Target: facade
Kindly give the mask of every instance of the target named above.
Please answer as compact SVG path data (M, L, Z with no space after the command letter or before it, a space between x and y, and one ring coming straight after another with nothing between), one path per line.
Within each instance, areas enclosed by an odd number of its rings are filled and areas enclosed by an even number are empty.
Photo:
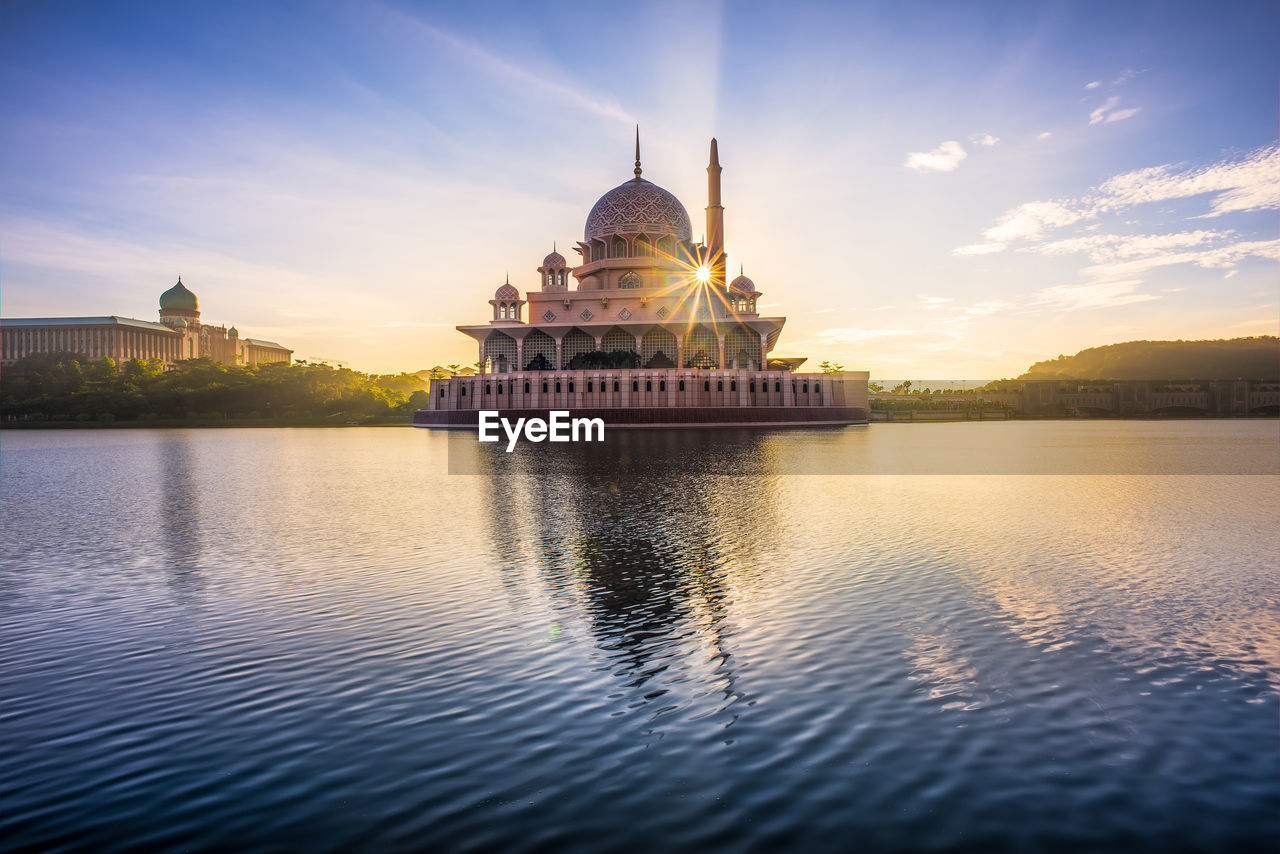
M476 342L483 370L479 376L433 381L430 408L414 415L417 426L462 426L475 423L481 409L542 411L565 408L598 414L609 423L644 424L865 423L867 416L866 372L794 374L805 359L772 356L786 319L758 314L759 288L743 274L728 281L718 144L711 140L705 242L694 243L689 213L674 195L643 178L637 137L634 178L603 194L587 216L583 238L574 248L581 262L573 268L554 247L537 268L539 286L522 294L508 279L493 295L489 322L456 327Z
M1022 414L1053 414L1067 412L1102 415L1194 414L1225 416L1274 415L1280 407L1280 382L1273 380L1224 379L1220 380L1130 380L1126 381L1028 380L1003 383L1000 391L982 393L982 399L1007 404Z
M238 329L201 323L198 298L179 281L160 296L159 323L115 316L91 317L0 319L0 364L7 367L20 358L37 353L75 352L89 361L110 357L120 366L129 360L159 358L168 366L180 360L207 357L221 363L249 365L292 361L292 351L275 342L239 337Z

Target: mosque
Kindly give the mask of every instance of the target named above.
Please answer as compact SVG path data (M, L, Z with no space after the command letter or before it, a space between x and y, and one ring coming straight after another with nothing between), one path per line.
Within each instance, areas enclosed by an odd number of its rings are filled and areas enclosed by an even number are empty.
M120 367L130 360L159 358L168 367L181 360L206 357L225 364L252 365L275 362L290 363L293 351L275 342L241 336L236 328L202 323L198 297L183 284L180 276L177 282L159 296L159 322L116 316L0 319L0 364L6 367L23 357L36 353L70 352L80 354L87 362L109 357Z
M563 408L613 424L644 426L867 423L867 372L798 373L805 359L772 355L786 318L759 314L760 289L744 274L728 280L718 143L711 139L705 238L695 244L688 210L672 193L643 178L637 131L634 177L602 195L586 217L584 239L573 247L581 262L573 268L554 247L538 267L538 287L523 294L508 280L494 292L489 322L456 327L476 342L482 371L478 375L433 381L429 407L414 414L416 427L473 427L481 410L514 410L513 416Z

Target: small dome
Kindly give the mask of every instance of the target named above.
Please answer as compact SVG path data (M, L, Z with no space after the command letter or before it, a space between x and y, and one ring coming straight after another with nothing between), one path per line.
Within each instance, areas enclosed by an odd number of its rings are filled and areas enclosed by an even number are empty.
M519 299L519 291L507 282L496 290L494 298L499 300L512 299Z
M160 309L172 309L192 311L199 311L199 304L196 295L186 288L179 277L178 283L160 295L159 303Z
M173 319L170 325L175 328L184 328L188 325L185 319L181 317L178 317Z
M567 267L566 258L556 251L554 251L543 258L542 267L558 269Z
M733 280L729 285L729 289L738 291L747 294L758 293L753 281L744 275L740 275Z
M603 239L615 233L644 233L653 238L671 235L684 242L691 238L691 226L688 213L679 200L669 191L638 177L605 193L595 204L588 216L585 227L586 240Z

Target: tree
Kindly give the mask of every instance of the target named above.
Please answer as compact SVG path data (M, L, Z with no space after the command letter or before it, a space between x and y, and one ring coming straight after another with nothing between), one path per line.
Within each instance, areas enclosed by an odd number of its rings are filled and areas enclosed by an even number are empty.
M883 384L876 382L868 382L868 388L870 392L877 393L881 393L885 390Z
M820 370L825 374L832 374L844 372L844 366L838 363L828 361L824 361L819 364Z
M462 365L454 363L456 364L450 364L446 366L449 371L451 375L456 376Z

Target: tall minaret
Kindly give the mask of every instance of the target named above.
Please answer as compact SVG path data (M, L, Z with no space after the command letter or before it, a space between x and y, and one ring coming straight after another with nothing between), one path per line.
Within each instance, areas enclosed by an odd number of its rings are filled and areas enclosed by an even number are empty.
M724 248L724 236L723 207L721 203L721 182L720 177L722 170L719 162L717 140L713 138L710 144L710 160L708 168L708 205L706 209L706 244L712 265L712 281L722 287L726 284L726 266Z

